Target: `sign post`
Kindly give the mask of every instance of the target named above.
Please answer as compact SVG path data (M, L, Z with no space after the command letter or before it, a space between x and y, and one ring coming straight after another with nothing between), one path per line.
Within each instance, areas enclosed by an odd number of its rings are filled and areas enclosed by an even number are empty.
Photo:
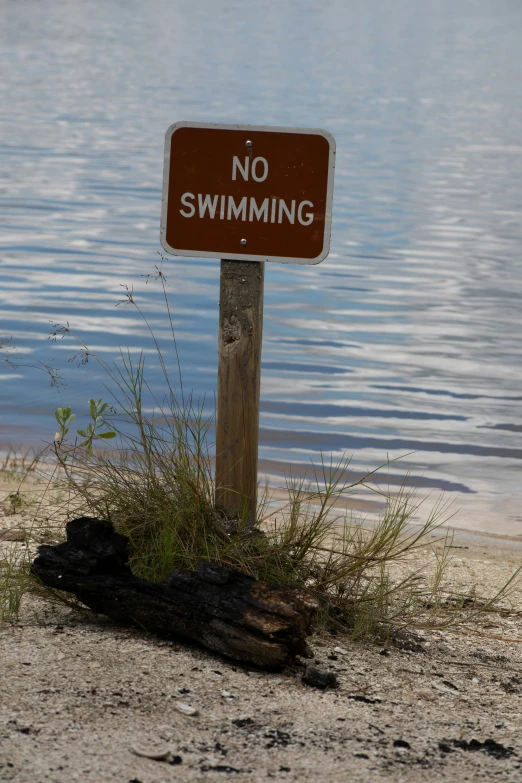
M170 127L166 134L161 231L161 243L166 252L187 257L221 257L221 268L218 361L218 402L216 440L216 504L231 518L240 517L249 524L254 524L256 510L261 351L262 341L264 274L265 261L302 264L318 264L329 252L335 154L335 142L329 133L316 129L280 128L179 122Z
M238 516L250 522L255 521L257 494L258 435L259 427L260 379L263 315L264 262L221 260L218 347L218 384L216 450L216 506L225 509L229 515Z

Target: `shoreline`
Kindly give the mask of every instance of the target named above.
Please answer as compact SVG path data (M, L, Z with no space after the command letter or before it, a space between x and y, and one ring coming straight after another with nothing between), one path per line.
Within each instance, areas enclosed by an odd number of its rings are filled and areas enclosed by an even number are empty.
M488 547L488 554L497 558L505 558L514 563L517 562L517 554L521 555L520 561L522 565L522 536L470 529L442 522L438 532L430 534L429 538L436 540L448 534L453 536L453 548L486 554L483 547ZM21 485L19 479L10 478L0 469L0 528L15 526L18 515L7 513L6 498L21 488L21 494L37 494L47 491L47 484L34 473L27 474ZM360 502L357 497L342 499L342 508L353 508L355 512L355 522L372 527L375 522L375 515L368 513L364 516L361 512L369 510L364 502ZM274 516L277 515L277 510L288 499L288 494L283 490L276 487L272 488L267 508L274 507ZM20 520L31 515L31 506L23 509ZM375 504L371 511L379 510L382 506ZM415 528L420 523L412 522L408 527ZM340 507L336 503L334 509ZM40 463L44 468L46 463Z
M422 475L408 476L405 465L404 471L388 476L383 473L378 475L379 479L377 485L383 486L392 493L400 488L403 482L419 497L424 498L427 506L430 502L430 498L436 497L440 494L455 506L455 523L446 526L466 534L481 535L522 542L522 515L519 510L518 498L499 494L484 492L465 492L445 487L437 481L431 482ZM310 473L311 462L284 462L260 456L258 470L260 494L268 481L271 494L276 501L285 497L285 468L296 478L302 478ZM375 518L384 508L383 502L376 499L375 493L369 490L365 491L359 489L348 499L343 498L336 507L353 509L356 515L362 518ZM17 451L4 443L0 443L0 462L11 452L16 457ZM42 446L48 447L49 443L25 448L19 447L22 454L42 453ZM360 470L353 470L353 477L355 481L363 475Z

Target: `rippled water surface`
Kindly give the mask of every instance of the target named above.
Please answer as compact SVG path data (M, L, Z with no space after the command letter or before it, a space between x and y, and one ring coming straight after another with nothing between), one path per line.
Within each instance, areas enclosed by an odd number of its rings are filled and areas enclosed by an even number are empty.
M324 452L352 453L356 473L413 451L389 471L392 484L408 469L418 486L453 492L461 509L456 525L522 536L522 363L521 359L522 243L522 6L518 0L353 0L194 0L61 0L0 0L0 327L31 360L58 362L68 386L58 394L37 370L4 368L0 375L2 444L35 444L54 435L53 411L58 404L72 404L80 413L88 396L105 394L102 375L91 363L79 369L70 362L71 345L47 341L51 322L70 322L82 340L109 361L120 347L146 351L152 386L161 388L159 369L144 325L135 311L120 305L123 284L134 285L140 305L172 358L168 330L158 286L144 281L158 262L163 140L166 127L180 119L324 127L337 137L337 161L331 255L318 267L267 265L262 392L261 471L275 476ZM164 262L186 384L212 403L215 389L219 261L169 258Z

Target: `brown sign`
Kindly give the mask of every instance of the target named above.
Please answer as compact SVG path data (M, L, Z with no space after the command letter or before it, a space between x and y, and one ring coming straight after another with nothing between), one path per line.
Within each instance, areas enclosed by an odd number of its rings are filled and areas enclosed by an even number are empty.
M174 255L316 264L324 259L329 251L335 153L335 141L330 134L322 130L252 126L219 125L179 122L170 127L166 134L161 239L163 249Z

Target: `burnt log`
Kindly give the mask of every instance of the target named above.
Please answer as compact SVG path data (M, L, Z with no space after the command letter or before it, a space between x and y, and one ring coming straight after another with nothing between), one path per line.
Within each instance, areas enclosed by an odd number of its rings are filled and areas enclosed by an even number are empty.
M305 593L287 588L270 586L237 570L206 561L201 562L195 571L174 569L163 582L152 582L133 576L129 565L128 539L115 531L107 521L83 517L66 523L67 541L54 546L42 545L32 565L32 572L45 586L72 593L85 605L97 613L104 614L124 623L133 624L164 637L190 640L231 659L265 668L278 668L292 662L296 655L308 655L306 638L311 632L316 605Z

